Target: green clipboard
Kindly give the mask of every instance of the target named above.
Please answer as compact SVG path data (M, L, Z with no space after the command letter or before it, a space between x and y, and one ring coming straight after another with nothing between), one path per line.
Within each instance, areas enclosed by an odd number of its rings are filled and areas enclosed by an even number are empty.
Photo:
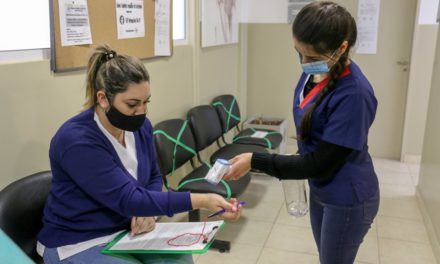
M177 247L174 249L137 249L111 249L116 244L128 234L128 231L125 231L116 236L116 237L103 248L102 253L113 256L128 260L137 260L136 255L139 254L202 254L206 252L210 247L214 240L215 235L224 228L226 222L222 221L214 221L219 223L216 225L218 228L210 238L210 240L205 244L203 248L199 249L187 250L182 250ZM196 224L200 225L204 222L188 222L188 224ZM186 230L181 230L182 234L186 232ZM161 223L164 224L173 224L171 223ZM183 224L181 223L174 223L177 224ZM178 234L174 234L177 236Z

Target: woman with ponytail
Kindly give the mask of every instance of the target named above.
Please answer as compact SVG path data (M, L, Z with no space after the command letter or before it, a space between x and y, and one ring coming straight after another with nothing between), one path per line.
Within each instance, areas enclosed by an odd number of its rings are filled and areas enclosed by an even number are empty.
M240 209L235 198L228 201L216 194L198 194L186 192L162 192L163 181L156 161L152 133L152 125L146 117L148 104L151 96L149 75L141 61L133 57L118 54L108 46L104 45L96 48L89 60L87 70L86 95L85 110L65 122L56 133L51 142L49 152L50 163L53 177L50 193L44 209L43 227L38 236L37 251L43 258L45 264L60 263L100 263L111 264L134 263L193 263L191 255L167 254L139 254L139 259L131 261L101 254L103 247L122 231L129 229L132 236L151 231L155 226L155 216L168 215L203 208L214 212L223 209L227 212L220 217L229 220L237 220L240 215Z
M285 155L254 153L247 153L236 156L231 160L232 168L224 179L237 179L252 168L264 172L281 180L308 179L310 190L310 217L313 234L318 250L321 264L346 264L354 262L358 249L369 229L377 213L379 205L379 191L378 182L368 150L368 133L375 117L377 102L371 85L356 63L349 58L350 50L355 44L357 35L356 22L346 9L332 2L324 1L316 1L307 5L298 13L292 26L293 40L303 71L295 90L293 104L293 113L298 139L299 155Z

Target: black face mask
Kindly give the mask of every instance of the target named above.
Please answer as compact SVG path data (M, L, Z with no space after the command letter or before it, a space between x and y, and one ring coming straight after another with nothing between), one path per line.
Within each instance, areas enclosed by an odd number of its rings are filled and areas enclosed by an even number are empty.
M117 110L113 105L111 105L109 110L105 113L110 123L114 126L120 129L133 132L139 130L140 128L143 124L146 118L145 114L136 115L132 116L126 115Z

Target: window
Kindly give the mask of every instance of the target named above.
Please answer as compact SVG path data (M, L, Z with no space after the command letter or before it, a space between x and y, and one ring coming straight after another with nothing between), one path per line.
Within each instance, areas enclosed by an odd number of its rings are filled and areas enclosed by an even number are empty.
M439 0L421 0L419 3L420 7L418 17L418 24L433 25L438 23L436 19L438 15L437 13L439 13L440 15L440 11Z
M49 1L45 0L22 0L20 1L2 1L0 12L0 33L1 31L0 51L17 50L50 48L50 42Z
M186 38L186 0L173 0L173 40L185 40Z

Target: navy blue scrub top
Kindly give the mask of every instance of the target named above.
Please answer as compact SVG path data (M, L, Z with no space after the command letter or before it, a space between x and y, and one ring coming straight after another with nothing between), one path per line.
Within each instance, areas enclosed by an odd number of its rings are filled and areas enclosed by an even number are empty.
M352 62L345 70L336 84L335 89L327 95L315 110L312 116L311 133L307 141L298 141L299 155L315 152L318 142L323 141L349 148L353 150L344 164L330 180L309 180L310 190L321 202L338 205L354 205L362 202L374 195L378 190L378 181L373 166L372 160L368 152L368 131L375 117L377 103L372 86L356 64ZM328 79L324 80L316 85L302 101L301 99L303 90L309 76L303 73L295 89L293 107L294 120L297 130L297 135L300 135L300 124L302 118L307 109L318 99L320 90L327 84Z

